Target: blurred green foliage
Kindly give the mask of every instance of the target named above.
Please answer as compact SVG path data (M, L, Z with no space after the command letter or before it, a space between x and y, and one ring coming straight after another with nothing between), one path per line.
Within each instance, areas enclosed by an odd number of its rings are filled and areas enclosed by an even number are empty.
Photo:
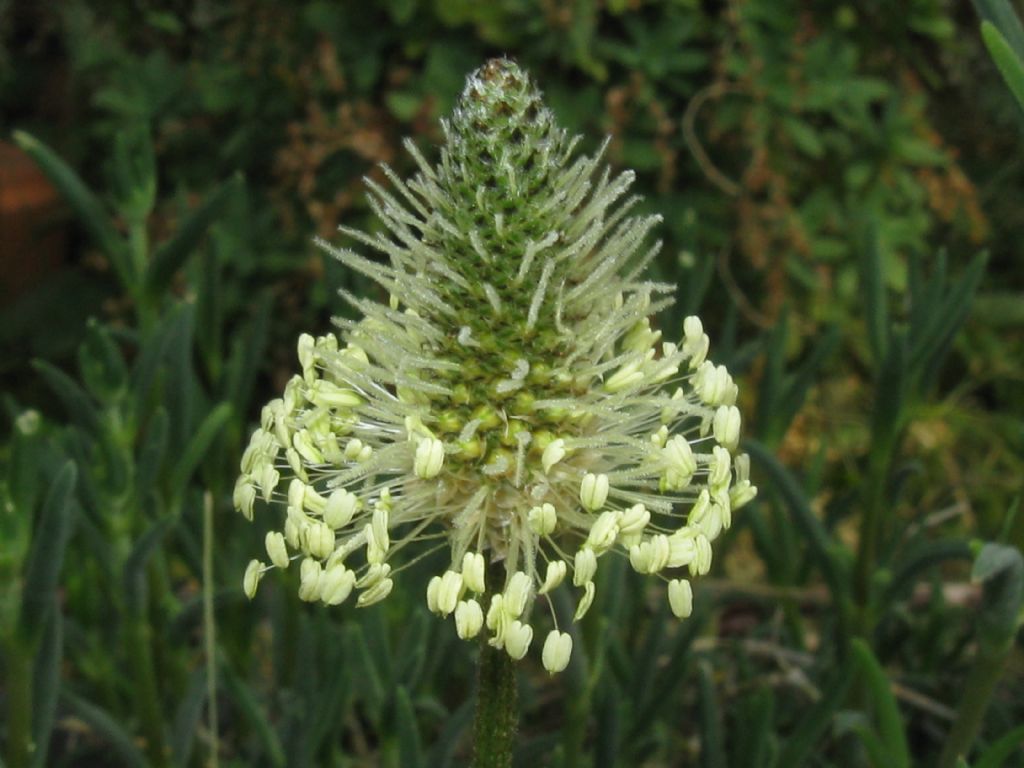
M551 680L527 663L519 674L524 717L517 765L782 766L953 765L962 750L973 766L1024 765L1020 554L1024 524L1015 511L1024 465L1024 272L1021 268L1022 114L997 71L1015 88L1019 25L1006 1L978 0L991 26L983 42L973 10L951 1L590 0L214 2L37 4L0 0L0 130L15 137L60 191L76 238L67 264L0 311L5 419L0 459L0 584L6 765L202 765L343 766L464 764L472 709L473 654L427 613L414 571L387 603L367 611L311 609L269 583L250 606L240 592L241 571L265 531L228 512L236 464L255 409L292 374L297 333L327 328L331 314L348 311L335 292L377 290L309 247L313 233L331 237L337 224L372 228L361 179L386 161L404 175L414 166L399 144L408 135L429 155L466 75L492 54L511 54L532 72L562 122L592 151L607 134L612 164L637 169L645 208L665 215L657 277L679 284L677 307L662 322L671 336L684 315L699 310L716 341L716 358L740 372L760 498L737 518L714 578L698 587L695 616L680 626L621 562L608 568L566 674ZM203 491L215 500L214 578L203 583ZM216 607L217 653L205 653L204 588ZM207 684L214 668L220 719L211 733Z

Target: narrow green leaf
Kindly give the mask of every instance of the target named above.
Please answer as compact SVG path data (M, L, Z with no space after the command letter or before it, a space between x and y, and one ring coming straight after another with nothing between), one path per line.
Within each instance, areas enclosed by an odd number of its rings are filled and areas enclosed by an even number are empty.
M232 413L231 404L226 402L220 404L207 414L188 443L172 474L172 487L175 493L182 493L196 468L205 455Z
M986 543L979 553L972 570L972 580L983 584L983 596L976 624L978 637L982 645L982 651L1005 652L1011 644L1019 626L1019 618L1024 602L1024 558L1019 550L1012 546L992 543Z
M978 758L974 764L974 768L1000 768L1006 760L1024 745L1024 724L1013 729L1001 737L987 748Z
M703 660L698 666L698 678L700 709L699 713L701 740L700 767L705 768L725 768L725 757L721 725L721 714L711 665Z
M605 675L602 679L605 683L596 708L596 732L594 738L594 768L614 768L621 764L619 753L620 749L622 730L623 693L611 675Z
M111 261L124 287L131 290L132 282L125 242L118 234L104 207L88 188L74 170L69 166L48 147L33 136L21 131L15 131L13 137L18 146L35 160L43 172L60 192L71 206L81 223L95 243Z
M199 243L211 222L215 220L230 197L242 184L242 175L236 175L213 190L196 209L190 212L173 235L156 250L147 271L145 285L147 292L152 296L158 295L165 290L176 272L185 265L189 257L195 253Z
M874 768L897 768L896 759L890 752L886 745L879 736L866 725L858 725L852 729L865 748L870 759L870 765Z
M166 409L159 405L154 413L147 426L143 443L136 464L136 497L140 506L145 505L158 481L166 453L168 440L168 417Z
M419 768L422 764L422 749L415 711L408 691L405 686L399 686L396 692L396 727L399 746L400 765L404 768Z
M815 746L831 723L838 709L845 699L853 678L856 665L849 658L839 672L837 678L822 686L823 696L805 713L797 730L785 743L782 750L773 764L776 768L787 768L806 765Z
M374 658L367 644L366 639L361 627L356 624L351 624L346 628L345 635L347 639L351 655L354 660L360 674L354 679L358 690L364 691L367 702L373 710L378 711L383 704L384 694L384 686Z
M45 360L33 360L32 365L59 400L73 422L87 432L95 436L101 432L102 428L99 414L91 398L72 378Z
M100 738L104 740L118 757L116 764L124 765L128 768L146 768L148 764L143 754L136 746L134 740L110 714L99 706L82 699L65 689L61 692L60 699L70 711L94 730Z
M248 686L227 664L222 669L226 692L239 710L237 714L240 718L246 720L254 730L263 748L261 764L266 761L275 768L285 768L287 763L280 739L278 735L265 715L264 708Z
M867 222L862 251L861 270L862 293L865 306L865 317L867 337L874 360L879 363L885 358L887 351L889 321L888 316L888 302L883 277L883 270L880 240L877 221L872 216Z
M113 156L112 179L117 207L124 218L134 224L143 224L153 209L156 199L157 182L155 159L149 125L141 121L135 121L122 126L115 137Z
M862 639L854 639L851 644L853 654L870 693L880 737L889 761L884 764L893 768L909 768L911 761L905 734L902 715L892 691L889 679L867 644Z
M994 25L1010 45L1018 58L1024 60L1024 27L1013 6L1008 0L973 0L976 10L981 17Z
M130 609L137 614L144 609L146 590L146 564L165 536L177 522L176 518L165 517L153 523L137 540L124 564L123 579L126 602Z
M71 532L75 507L73 495L77 474L76 465L69 459L63 465L53 481L45 499L40 516L33 529L33 538L25 572L25 587L23 591L20 621L22 630L32 643L37 642L51 611L68 540Z
M1019 106L1024 109L1024 65L1005 38L993 24L988 21L983 21L981 27L981 35L988 51Z
M205 665L191 671L186 691L178 706L173 725L170 744L173 764L182 768L186 768L190 763L198 727L206 700L206 677L207 669Z
M881 456L890 449L903 426L907 383L906 340L902 330L892 334L886 355L877 374L871 432L872 438L872 451L879 451Z
M423 669L426 651L428 644L428 634L431 624L428 614L421 610L412 614L408 621L398 644L399 651L396 657L400 660L396 674L396 679L404 681L410 689L415 688Z
M79 370L87 388L100 401L110 401L117 397L123 390L127 382L127 369L120 351L110 335L109 331L97 322L93 317L88 320L85 337L78 351Z
M841 336L839 327L834 325L825 328L808 357L792 375L787 378L784 391L778 403L779 414L777 420L783 435L803 406L808 392L823 365L831 358L838 346Z
M901 597L904 592L912 587L921 573L949 560L962 559L970 559L972 555L967 543L958 539L928 541L904 552L896 563L896 569L886 591L886 604Z
M795 478L763 445L756 441L744 441L744 446L754 461L767 471L772 480L772 484L779 493L809 548L830 589L836 610L837 640L842 644L847 636L845 628L849 621L849 596L843 567L835 551L836 547L825 528L812 511L809 502ZM840 645L840 656L845 646Z
M32 721L32 736L35 747L32 758L33 768L44 768L47 764L47 757L54 723L61 684L61 665L63 653L63 618L60 612L57 595L53 595L41 639L37 647L33 668Z
M736 729L735 737L729 740L736 745L731 764L736 765L760 767L770 765L770 745L772 734L773 697L771 688L765 687L759 689L750 696L743 697L737 704L737 711L733 721L742 726Z
M269 333L271 313L273 305L271 294L264 292L258 298L252 315L242 335L234 340L231 350L224 393L224 399L234 404L240 413L247 412L261 363L263 359Z
M783 388L784 365L786 358L786 348L788 336L788 309L784 309L765 339L764 362L763 374L761 378L757 412L757 434L770 445L775 446L781 438L783 430L778 423L778 406Z
M909 365L916 377L925 377L919 384L925 385L929 383L928 374L933 373L944 357L955 336L965 321L969 313L974 295L983 277L987 254L979 254L972 261L962 276L955 282L947 295L942 297L946 282L943 275L935 275L930 282L928 294L922 303L925 309L918 328L916 322L911 328L914 340L909 357Z
M444 725L429 754L427 764L437 768L450 768L453 764L454 757L462 735L468 727L472 716L474 703L471 699L467 699L458 709L444 720Z

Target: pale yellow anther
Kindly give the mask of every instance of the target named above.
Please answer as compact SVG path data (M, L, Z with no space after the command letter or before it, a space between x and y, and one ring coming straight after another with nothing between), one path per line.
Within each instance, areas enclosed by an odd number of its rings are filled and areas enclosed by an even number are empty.
M651 516L650 513L643 504L639 503L627 509L622 512L619 518L618 524L619 540L642 533L650 521Z
M265 546L269 557L272 563L277 567L283 569L287 568L290 560L287 550L285 539L281 532L267 532L265 539Z
M650 439L652 444L662 449L666 444L669 434L667 426L663 424L657 431L651 434Z
M533 631L532 627L517 620L512 620L505 629L504 638L504 644L506 651L513 660L520 660L525 656L532 640L533 635Z
M326 559L334 551L335 539L334 531L326 524L318 520L309 524L305 531L305 545L310 555L319 559Z
M741 416L738 408L734 405L722 405L715 412L713 424L713 433L716 440L730 452L735 451L738 446L741 423Z
M290 469L297 478L303 482L308 481L308 476L299 453L293 448L288 448L285 452L285 456Z
M374 526L370 523L366 523L363 528L363 533L366 543L366 557L368 564L375 565L383 564L386 558L387 552L386 542L377 541Z
M355 573L344 566L340 564L326 568L320 580L320 598L327 605L338 605L345 601L353 589L355 581Z
M517 618L521 616L531 595L532 589L532 582L529 576L520 570L512 575L504 592L503 609L510 618Z
M300 524L294 517L290 516L286 518L283 531L285 540L290 548L295 549L300 549L302 541L302 534L305 524Z
M579 497L582 504L588 511L596 511L604 505L607 499L609 491L609 481L607 475L601 474L586 473L581 482Z
M549 673L554 674L563 671L567 666L571 656L572 646L572 637L567 633L563 633L556 630L551 630L546 638L542 652L542 662L545 668Z
M751 501L757 494L757 488L751 485L750 480L744 480L731 487L729 492L731 508L736 511Z
M304 506L305 484L297 478L293 478L289 483L287 495L287 505L296 509L302 509Z
M556 511L553 505L549 503L548 503L531 508L528 514L528 524L532 532L539 536L546 536L553 532L557 522L557 518Z
M692 588L690 582L684 579L674 579L669 582L668 589L668 595L671 609L674 615L679 618L687 618L692 614L693 602Z
M687 520L687 524L691 526L699 526L710 512L711 506L711 499L710 494L707 488L703 488L688 515Z
M507 622L507 615L504 609L504 602L502 594L498 593L491 596L491 602L486 615L486 625L488 629L500 635L504 626Z
M436 575L429 580L426 593L426 597L428 609L431 613L439 614L438 599L441 587L441 577Z
M704 333L702 322L698 316L692 315L685 318L683 324L684 335L686 344L694 344L698 342Z
M385 578L361 593L356 603L357 607L367 607L381 601L389 595L393 587L393 580L389 578Z
M485 591L485 561L482 554L470 552L466 552L463 558L462 567L462 571L463 581L467 589L473 592L481 594Z
M542 464L545 474L550 473L552 467L563 459L567 453L564 439L559 438L552 441L544 450L542 456Z
M302 429L294 434L292 440L295 451L306 461L311 464L323 464L323 457L316 445L310 433L307 429Z
M559 586L566 576L568 567L566 562L561 560L553 560L548 563L545 580L538 594L547 594Z
M384 505L377 505L372 513L371 524L375 540L382 549L386 550L390 548L389 527L389 519L390 515L388 506Z
M437 612L445 617L452 613L458 603L463 591L463 575L449 569L442 575L437 592Z
M685 489L689 484L697 468L697 460L687 440L682 435L675 435L668 440L663 450L663 456L665 464L664 486L665 490L677 491Z
M577 551L574 559L573 578L573 584L576 586L582 586L592 581L597 569L597 560L595 552L587 546Z
M238 478L234 487L233 496L233 503L235 508L243 514L245 518L251 522L253 519L254 503L256 498L256 489L248 476L243 475Z
M668 537L663 534L655 534L648 539L630 548L630 563L637 572L649 574L657 573L667 566L670 557L671 549Z
M338 530L348 525L351 521L359 505L358 496L340 487L331 492L327 499L323 513L324 522L333 529Z
M574 621L580 621L587 613L593 602L595 591L595 586L593 580L584 584L584 593L578 604L577 609L574 615Z
M368 589L386 579L391 570L391 566L386 563L378 563L376 564L371 564L364 575L356 581L356 587L360 589Z
M696 553L694 559L689 565L689 570L692 576L700 576L705 575L709 572L712 562L712 549L709 540L702 534L698 533L694 540L696 548Z
M455 608L455 623L458 636L462 639L467 640L477 636L481 630L484 618L481 606L477 601L472 599L460 601Z
M713 490L725 487L727 488L731 479L731 456L727 450L720 446L715 446L713 450L712 458L709 464L708 471L708 486Z
M267 462L261 467L259 473L254 476L261 490L264 501L269 502L272 494L280 480L280 474L271 463Z
M309 334L304 333L299 336L297 344L297 350L299 362L305 378L307 382L311 382L315 376L315 359L314 355L315 343L314 338Z
M598 554L602 554L612 547L619 533L619 522L622 512L609 510L602 513L594 523L588 535L586 544Z
M640 369L642 361L633 361L623 366L605 382L604 387L609 393L614 393L628 389L636 386L643 382L644 378L644 374Z
M416 449L414 463L414 471L417 476L423 479L430 479L437 476L440 472L444 461L444 446L440 440L433 438L426 438L421 440Z
M253 599L257 591L259 582L262 577L264 566L258 559L252 559L248 564L243 577L243 590L248 599Z
M355 408L363 404L362 398L354 391L325 380L321 379L315 381L310 385L308 395L309 401L321 408L340 409L348 409Z
M687 566L697 557L697 550L695 536L699 533L697 529L689 527L684 527L668 536L670 551L667 567L673 568Z
M302 560L300 568L300 585L298 595L301 600L308 602L314 602L320 599L320 581L323 573L321 563L317 560L311 557L307 557Z

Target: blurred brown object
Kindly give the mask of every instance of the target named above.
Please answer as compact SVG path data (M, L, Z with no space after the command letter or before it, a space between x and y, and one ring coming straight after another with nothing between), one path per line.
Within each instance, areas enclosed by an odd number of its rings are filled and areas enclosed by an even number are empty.
M67 242L67 229L65 219L60 214L62 208L60 198L57 191L28 155L9 143L0 141L0 306L7 306L59 267L65 257Z

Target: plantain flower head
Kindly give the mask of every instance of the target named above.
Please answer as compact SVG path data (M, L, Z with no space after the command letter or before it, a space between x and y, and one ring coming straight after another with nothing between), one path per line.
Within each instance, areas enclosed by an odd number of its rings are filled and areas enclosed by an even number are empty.
M683 617L691 611L690 577L708 573L714 540L730 525L732 513L755 496L746 455L736 454L741 423L736 386L728 371L707 359L709 340L698 317L686 318L678 341L663 341L649 318L671 303L674 286L645 280L644 271L660 248L647 240L660 217L630 215L638 197L626 197L634 174L612 175L598 156L579 156L525 73L513 62L496 58L471 75L451 119L442 123L446 141L434 166L409 142L405 143L420 170L405 181L385 167L389 190L368 179L371 207L383 226L377 235L340 227L376 259L322 241L318 244L350 268L374 280L389 297L383 302L342 292L362 319L337 321L339 333L298 339L299 371L266 407L243 458L234 496L235 506L251 520L257 499L270 503L279 525L266 537L266 561L252 560L244 577L250 597L269 568L299 568L299 598L337 606L353 596L358 607L386 599L401 568L435 548L450 551L449 566L425 586L430 611L453 620L458 635L466 640L484 633L489 643L519 660L533 642L536 605L564 582L576 597L575 621L582 619L594 600L596 575L607 556L624 556L636 571L666 580L672 611ZM551 673L566 667L573 641L556 623L543 644L542 662Z

